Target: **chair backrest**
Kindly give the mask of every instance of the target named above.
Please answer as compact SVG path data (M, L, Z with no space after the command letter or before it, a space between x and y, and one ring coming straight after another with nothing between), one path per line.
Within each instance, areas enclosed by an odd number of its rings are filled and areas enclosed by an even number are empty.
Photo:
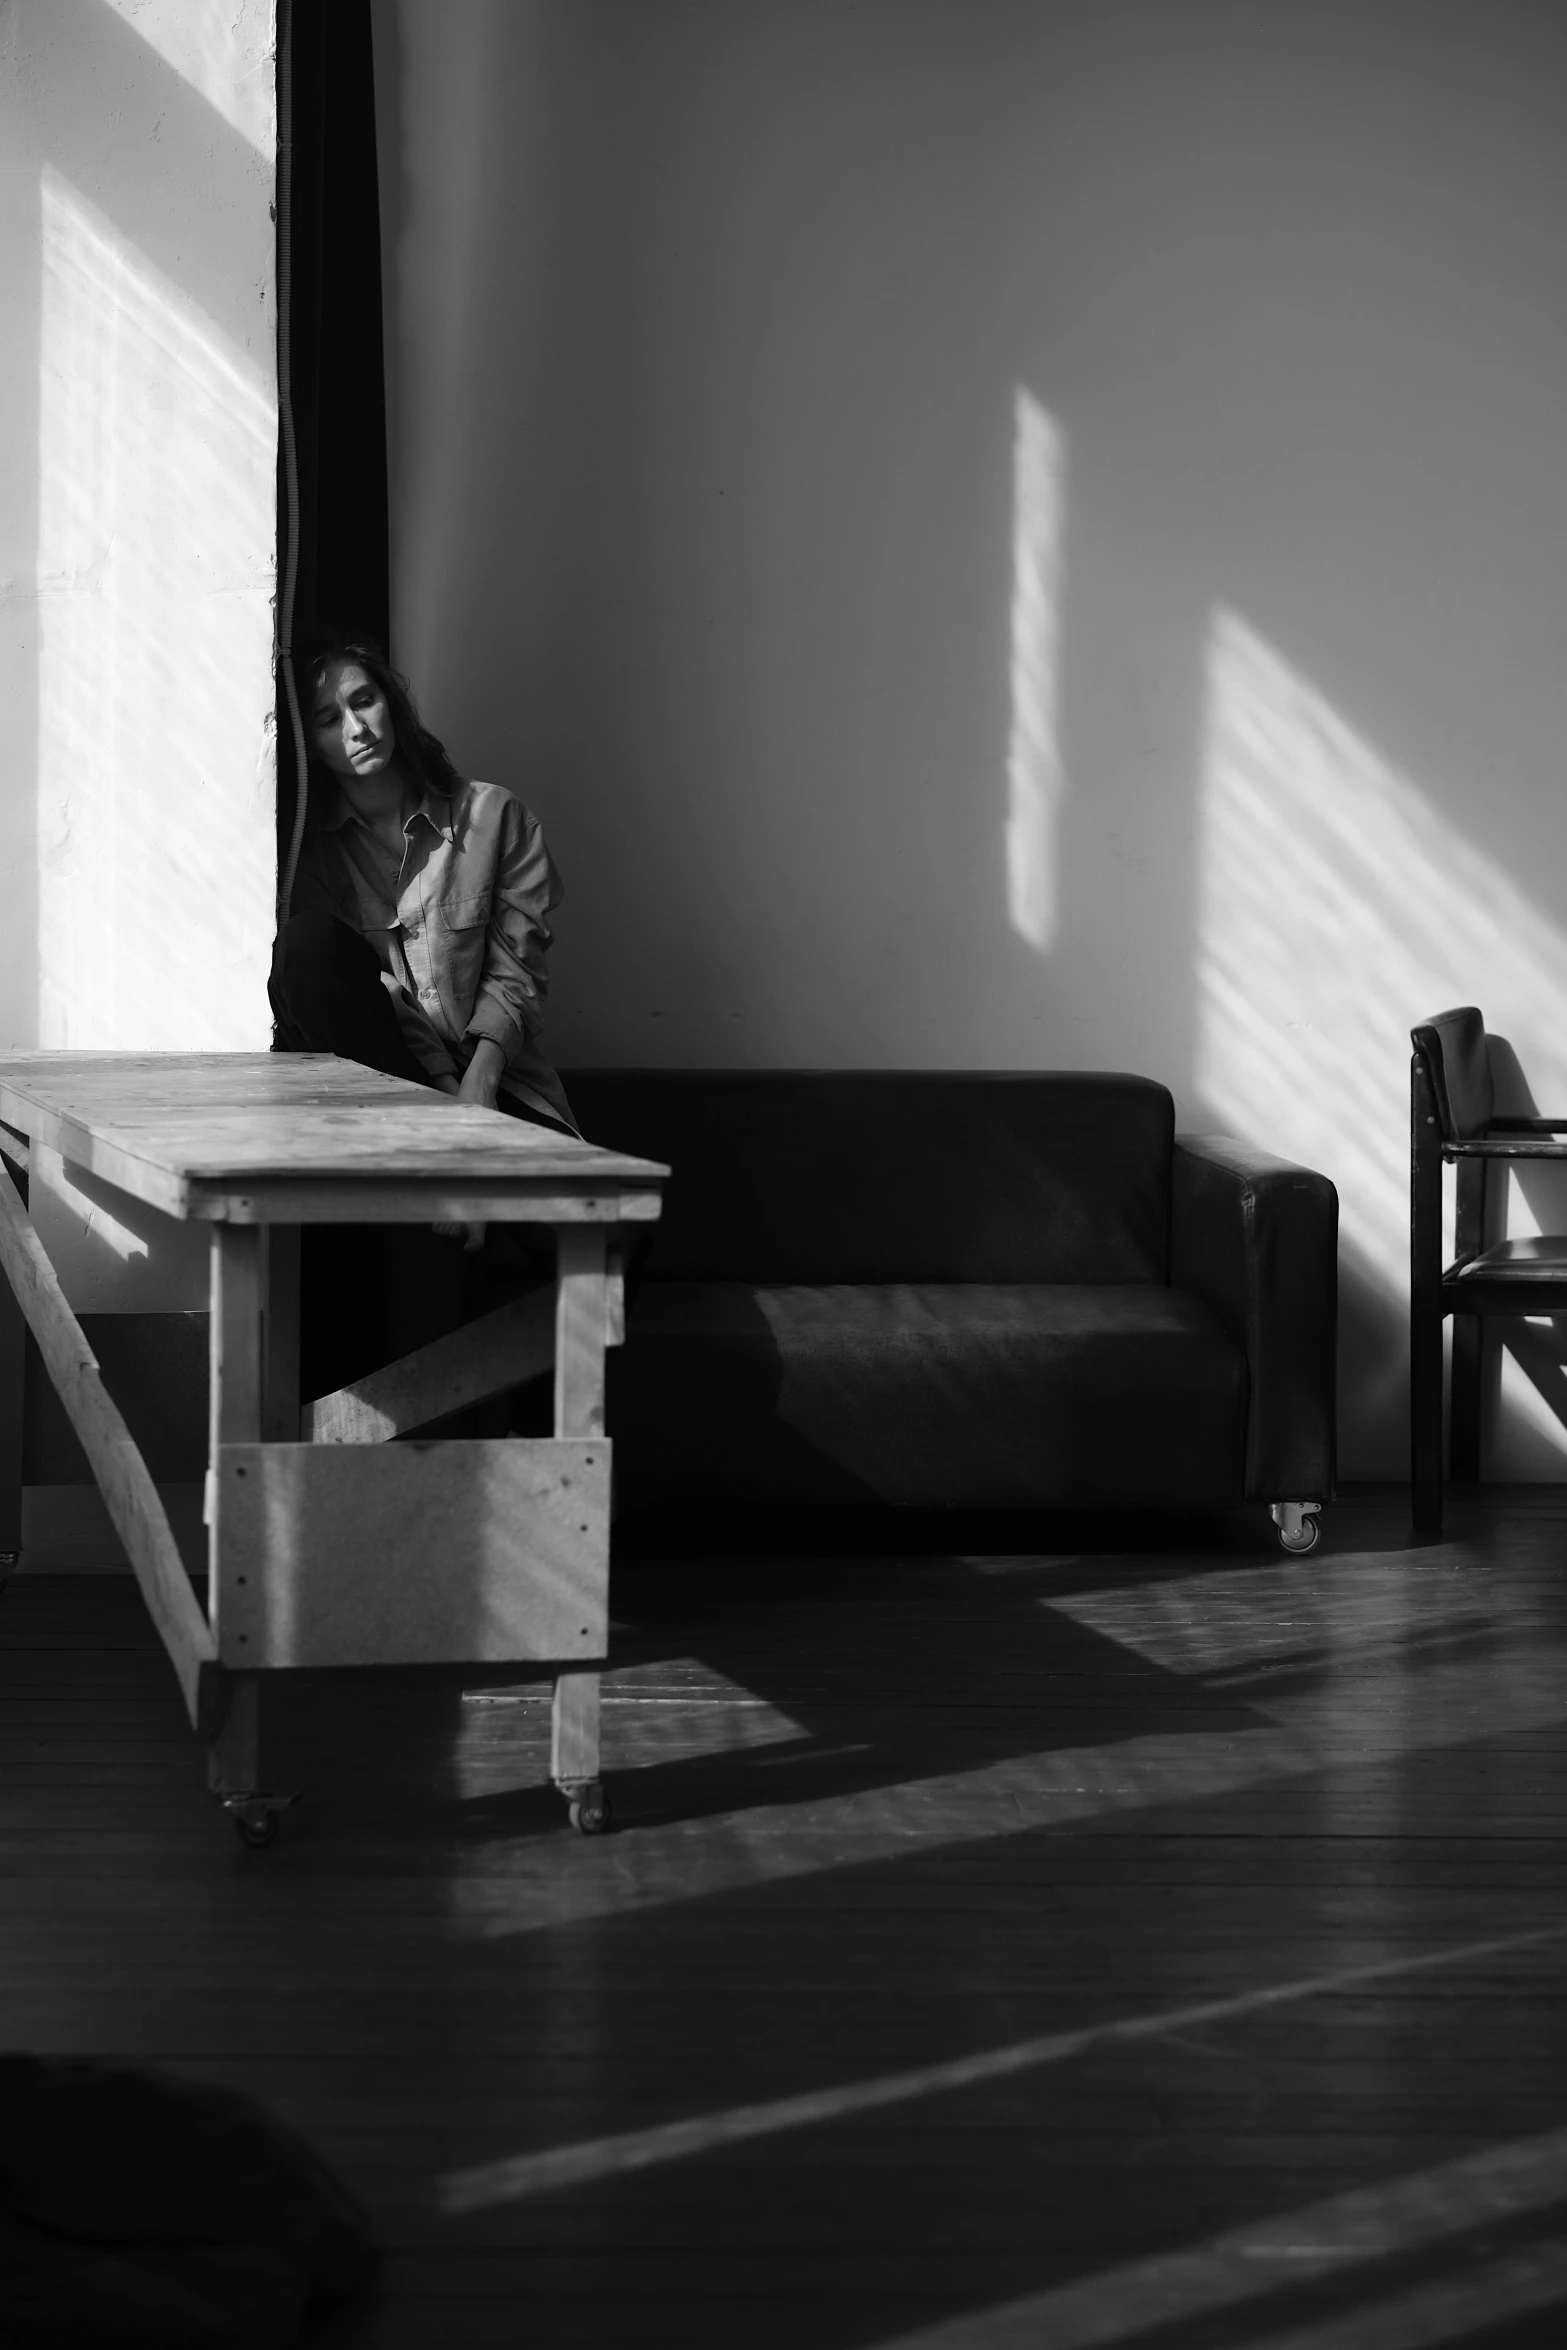
M1477 1007L1460 1007L1439 1013L1410 1031L1415 1052L1424 1058L1445 1142L1468 1140L1483 1136L1495 1113L1494 1089L1483 1016Z
M664 1160L674 1168L647 1268L650 1278L813 1283L899 1281L1153 1283L1167 1280L1173 1104L1165 1087L1140 1077L1068 1073L598 1071L563 1072L576 1116L590 1139Z

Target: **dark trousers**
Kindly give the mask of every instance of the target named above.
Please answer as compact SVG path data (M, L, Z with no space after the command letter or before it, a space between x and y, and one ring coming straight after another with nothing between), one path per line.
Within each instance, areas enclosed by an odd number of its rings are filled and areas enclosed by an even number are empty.
M307 1398L326 1393L415 1348L553 1272L553 1246L548 1236L501 1230L481 1257L465 1257L456 1244L421 1227L337 1226L307 1227L302 1238L301 1392ZM332 915L308 911L291 916L277 934L269 986L277 1051L329 1053L422 1085L433 1083L404 1038L374 950L360 934ZM502 1098L506 1113L560 1132L557 1122Z
M337 917L315 911L293 915L278 931L268 988L275 1022L275 1051L326 1052L429 1087L434 1083L405 1040L390 996L382 981L380 960L363 936ZM502 1094L496 1106L505 1113L551 1131L570 1134L572 1129L554 1118Z
M371 945L345 922L322 912L293 914L277 934L268 989L275 1021L275 1049L282 1051L332 1053L399 1078L426 1085L432 1082L404 1039L390 995L382 982L380 961Z

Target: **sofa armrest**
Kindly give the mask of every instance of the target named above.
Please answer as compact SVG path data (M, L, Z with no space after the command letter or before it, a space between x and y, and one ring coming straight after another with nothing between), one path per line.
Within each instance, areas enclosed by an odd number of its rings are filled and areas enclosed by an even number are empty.
M1250 1383L1244 1490L1248 1500L1330 1500L1334 1477L1338 1194L1329 1179L1225 1137L1177 1137L1172 1168L1171 1283L1206 1300L1246 1349Z

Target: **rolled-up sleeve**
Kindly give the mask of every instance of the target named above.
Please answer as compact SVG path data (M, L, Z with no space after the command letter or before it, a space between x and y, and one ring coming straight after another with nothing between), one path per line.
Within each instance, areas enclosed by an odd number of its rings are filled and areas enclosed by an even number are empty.
M541 1032L548 985L546 957L553 938L547 917L563 896L562 884L552 864L538 819L510 794L501 796L499 842L495 860L482 972L464 1035L476 1041L484 1037L496 1043L509 1063L522 1042Z

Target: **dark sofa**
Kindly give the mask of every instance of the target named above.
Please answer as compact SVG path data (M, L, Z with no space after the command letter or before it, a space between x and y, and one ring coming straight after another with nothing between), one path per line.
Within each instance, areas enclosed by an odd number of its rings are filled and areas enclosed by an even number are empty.
M625 1346L611 1360L610 1410L622 1507L689 1499L1011 1508L1271 1504L1292 1549L1316 1539L1310 1511L1332 1494L1337 1200L1326 1178L1227 1141L1176 1139L1171 1095L1155 1082L1119 1075L585 1071L567 1078L576 1115L590 1138L671 1163L664 1214L637 1272Z

